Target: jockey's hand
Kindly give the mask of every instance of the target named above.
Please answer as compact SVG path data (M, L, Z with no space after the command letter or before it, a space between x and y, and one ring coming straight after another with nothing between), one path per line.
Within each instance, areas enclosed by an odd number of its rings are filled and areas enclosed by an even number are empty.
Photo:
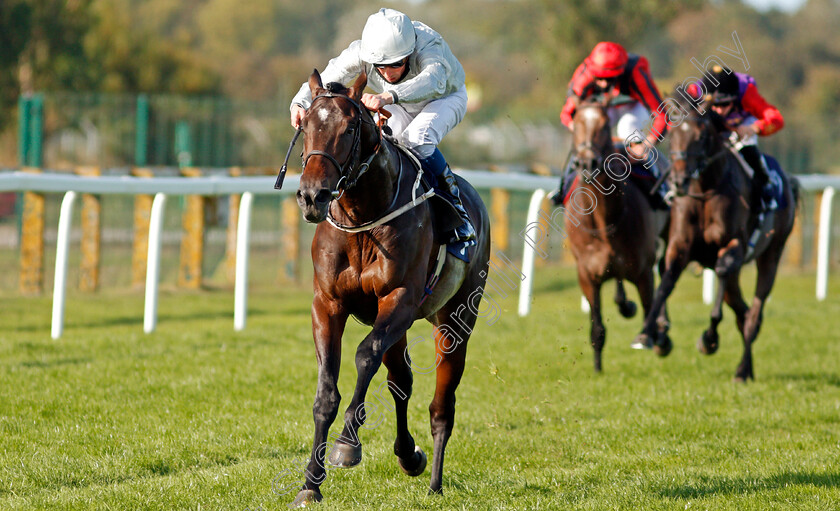
M648 146L652 148L655 148L657 144L658 144L660 140L652 133L651 133L646 136L646 141Z
M753 135L757 135L759 131L755 124L751 124L749 125L740 125L736 128L736 132L737 132L740 139L746 139Z
M306 110L301 106L296 104L291 107L291 124L293 128L298 129L300 126L302 120L306 113Z
M393 104L393 96L388 92L384 92L379 94L372 94L366 93L362 95L361 101L369 111L377 111L387 105Z

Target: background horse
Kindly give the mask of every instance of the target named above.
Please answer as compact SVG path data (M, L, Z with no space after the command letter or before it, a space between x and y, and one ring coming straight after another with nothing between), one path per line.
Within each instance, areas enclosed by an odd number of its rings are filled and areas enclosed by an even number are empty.
M565 226L570 246L576 260L579 284L590 305L591 330L590 338L594 351L594 366L596 371L602 371L602 354L606 333L601 315L600 290L603 283L612 278L618 279L615 300L623 317L632 317L636 311L636 305L626 299L622 281L629 280L638 288L645 316L649 313L654 291L653 266L656 260L656 242L667 218L666 211L655 212L641 190L629 179L629 168L611 164L609 156L615 153L610 131L609 119L604 105L596 102L583 102L577 106L573 121L573 136L575 147L575 164L579 173L576 180L579 191L572 190L569 200L576 201L565 213Z
M314 99L302 123L305 153L297 200L306 220L318 224L311 247L314 268L313 331L318 369L318 383L313 410L315 429L313 447L304 485L293 504L300 505L321 500L320 486L326 476L323 458L328 446L328 431L337 414L340 398L337 385L343 329L350 314L374 328L357 347L355 362L359 377L345 416L344 430L329 451L330 463L347 468L361 463L362 452L358 431L368 412L365 397L371 380L383 362L388 370L388 386L395 400L397 432L394 451L404 472L417 477L425 470L426 456L408 431L406 413L413 380L405 333L416 320L426 318L435 326L437 373L435 393L429 408L434 448L430 492L441 492L444 451L454 425L455 393L464 369L467 342L475 324L487 274L490 242L488 214L478 194L465 180L458 178L462 199L479 236L472 250L470 264L447 254L445 265L432 295L423 292L434 270L440 245L436 240L428 201L378 226L376 221L399 206L411 202L416 172L409 157L382 137L369 112L359 103L368 78L363 72L349 90L336 83L324 89L316 69L308 81Z
M722 303L724 299L736 315L737 324L743 339L744 353L734 375L739 382L754 378L751 347L758 335L762 320L763 307L772 288L785 243L793 227L796 206L799 197L797 181L781 174L785 184L781 207L765 219L762 235L753 251L758 271L755 296L749 308L743 299L739 282L741 268L747 261L748 240L754 229L749 203L751 183L737 159L725 145L715 126L718 121L711 113L687 117L669 132L672 166L669 177L678 194L672 204L669 238L660 285L656 293L654 308L664 305L682 272L690 261L696 261L706 268L713 268L718 278L717 296L712 310L710 326L699 339L697 347L703 354L714 354L720 345L717 327L722 319ZM648 315L642 332L637 338L638 343L652 346L657 353L665 357L670 350L670 340L656 335L653 315ZM690 104L678 90L672 96L685 112L704 111L708 106Z

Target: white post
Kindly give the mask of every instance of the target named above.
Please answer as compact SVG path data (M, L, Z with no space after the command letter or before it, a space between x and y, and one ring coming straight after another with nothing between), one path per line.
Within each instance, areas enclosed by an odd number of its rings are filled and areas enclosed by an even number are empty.
M588 301L586 297L582 295L581 298L581 311L584 313L589 313L591 309Z
M714 271L708 268L703 270L703 274L702 295L703 303L707 305L712 304L713 300L714 300L716 275Z
M248 268L250 225L253 197L252 192L246 192L242 194L239 208L237 234L235 269L235 295L234 328L235 332L245 329L247 312Z
M826 299L827 291L829 264L829 255L831 228L831 211L834 192L834 188L830 186L824 189L820 207L820 221L818 233L818 251L817 268L816 297L818 301L822 301Z
M156 329L158 302L157 304L160 266L161 236L162 232L163 216L166 197L165 193L157 193L154 198L151 210L149 232L145 296L144 333L150 333Z
M66 292L67 261L72 223L73 207L77 192L67 190L61 204L57 239L52 317L51 334L52 339L59 339L63 332L64 313Z
M532 290L532 280L534 269L534 247L525 240L523 251L522 273L525 277L522 282L519 296L518 313L520 317L524 317L528 315L530 311L530 305ZM542 202L546 194L545 190L541 189L537 189L532 194L526 219L526 227L538 221L538 214L542 205Z

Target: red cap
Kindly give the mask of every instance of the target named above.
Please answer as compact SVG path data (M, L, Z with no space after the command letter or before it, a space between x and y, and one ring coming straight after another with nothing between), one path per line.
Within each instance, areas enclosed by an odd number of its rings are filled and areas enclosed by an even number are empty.
M592 73L597 78L611 78L619 75L623 72L628 59L627 51L621 45L611 42L600 42L594 48L589 56L585 59L585 63Z

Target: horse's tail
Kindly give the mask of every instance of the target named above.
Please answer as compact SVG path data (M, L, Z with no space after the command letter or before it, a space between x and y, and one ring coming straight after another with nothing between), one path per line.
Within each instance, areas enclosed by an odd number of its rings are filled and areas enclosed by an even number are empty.
M801 185L798 179L794 176L790 176L790 181L794 202L794 209L798 211L802 205L801 189L802 191Z

